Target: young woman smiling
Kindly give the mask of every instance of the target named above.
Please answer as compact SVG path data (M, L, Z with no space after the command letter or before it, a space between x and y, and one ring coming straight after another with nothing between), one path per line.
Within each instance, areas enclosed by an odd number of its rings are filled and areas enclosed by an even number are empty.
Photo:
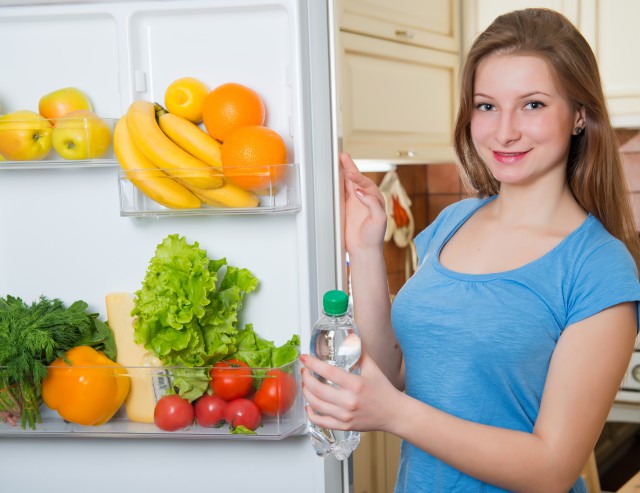
M474 43L463 67L460 107L455 130L455 145L464 179L478 192L478 198L464 200L445 209L415 240L420 259L419 268L390 305L382 247L386 218L383 198L374 184L360 173L347 155L340 156L345 174L346 214L345 244L350 256L355 315L362 335L361 375L351 375L306 355L303 388L310 422L330 429L383 430L403 438L396 493L587 492L578 476L597 440L627 366L637 333L640 290L637 267L640 253L617 150L593 53L580 33L561 14L545 9L527 9L500 16ZM321 383L312 372L338 384L334 387Z

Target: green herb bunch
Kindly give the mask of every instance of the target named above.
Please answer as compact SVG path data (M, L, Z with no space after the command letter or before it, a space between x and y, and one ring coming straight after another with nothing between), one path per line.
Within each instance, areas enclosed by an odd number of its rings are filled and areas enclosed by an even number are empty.
M109 326L97 318L99 314L87 313L88 304L82 300L74 302L67 308L61 300L41 297L29 306L18 297L9 296L0 299L0 419L15 425L19 418L23 429L28 426L33 430L40 421L41 385L47 374L47 365L73 347L87 345L104 352L110 359L115 360L116 350L113 333Z

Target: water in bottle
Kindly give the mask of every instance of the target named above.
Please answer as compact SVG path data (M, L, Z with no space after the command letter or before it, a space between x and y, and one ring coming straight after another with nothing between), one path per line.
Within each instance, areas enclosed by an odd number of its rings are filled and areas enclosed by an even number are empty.
M324 314L314 325L311 336L310 354L321 360L350 372L358 374L360 369L357 364L361 354L361 345L358 331L353 320L347 312L349 300L347 294L338 290L332 290L324 294L323 301L323 310ZM360 440L360 434L356 431L346 431L323 429L309 422L311 441L317 455L323 457L331 453L339 460L347 459L358 445ZM336 385L320 376L321 381L331 385Z

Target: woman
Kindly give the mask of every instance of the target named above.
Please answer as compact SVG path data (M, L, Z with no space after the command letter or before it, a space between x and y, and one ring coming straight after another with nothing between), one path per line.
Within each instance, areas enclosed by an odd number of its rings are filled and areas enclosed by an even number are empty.
M478 191L478 198L466 199L447 208L415 240L421 265L390 306L382 248L386 217L382 196L372 182L360 174L348 155L340 156L346 177L346 245L350 258L355 314L362 338L361 376L348 374L306 355L303 383L309 421L328 429L383 430L403 438L396 492L586 492L579 475L600 434L631 355L637 331L640 294L637 269L640 250L594 56L584 38L562 15L546 9L528 9L501 16L474 42L463 68L460 106L455 133L455 147L465 179ZM337 389L319 382L312 371L339 385Z

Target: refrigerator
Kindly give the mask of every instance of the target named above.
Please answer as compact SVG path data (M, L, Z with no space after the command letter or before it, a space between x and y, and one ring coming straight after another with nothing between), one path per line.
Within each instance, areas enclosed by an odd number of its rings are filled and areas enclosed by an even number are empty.
M206 250L210 258L226 258L229 264L249 269L259 279L259 289L247 296L241 315L260 335L279 344L298 333L303 353L308 348L311 327L321 313L321 296L327 289L344 288L344 254L341 244L335 57L334 53L335 17L333 0L151 0L147 1L89 0L0 0L0 105L3 113L24 109L36 111L39 97L59 88L73 86L87 92L98 115L115 123L136 99L161 103L166 86L179 77L196 77L212 88L227 82L238 82L256 90L266 104L266 125L283 136L292 170L286 185L255 210L208 210L190 214L151 207L127 182L112 152L102 159L62 161L52 155L38 162L0 162L0 293L32 302L42 295L69 303L82 299L106 321L105 294L138 291L155 248L167 235L177 234ZM32 491L80 493L203 491L345 493L352 490L349 463L315 456L304 425L283 436L263 440L232 436L192 436L120 432L106 433L79 428L63 433L23 433L4 424L0 431L0 490L5 493Z

